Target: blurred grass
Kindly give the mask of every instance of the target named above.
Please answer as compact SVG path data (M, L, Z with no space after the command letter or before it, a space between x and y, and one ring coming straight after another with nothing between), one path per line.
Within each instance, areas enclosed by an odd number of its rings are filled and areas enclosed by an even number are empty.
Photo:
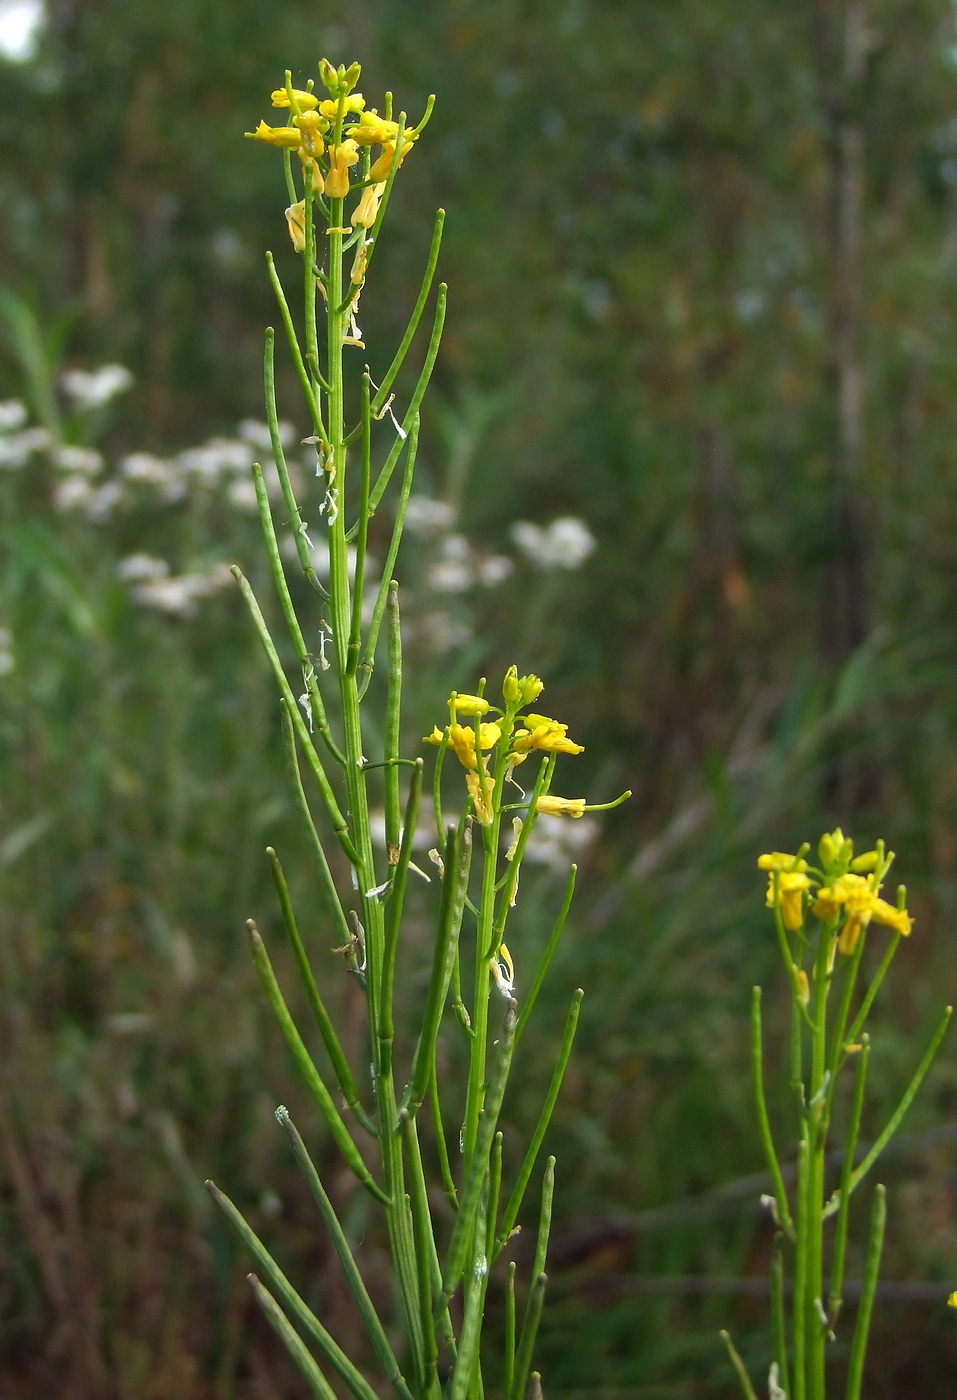
M126 410L103 428L106 453L177 450L260 412L261 327L274 317L260 261L265 246L288 258L274 165L243 143L283 67L308 72L321 52L364 60L369 91L391 82L410 113L437 89L437 114L397 188L398 231L383 248L365 320L374 374L413 295L435 205L450 211L442 274L451 284L450 318L423 450L423 489L460 507L463 532L487 552L507 548L512 521L578 514L601 542L579 573L538 575L528 565L494 591L451 601L429 596L425 554L408 553L409 613L443 609L471 626L471 637L438 656L414 642L407 743L424 733L447 686L515 659L546 676L554 705L585 741L588 791L637 790L589 852L555 987L538 1015L543 1040L557 1039L568 992L587 987L577 1058L552 1131L559 1158L557 1285L542 1348L549 1394L644 1398L733 1394L715 1330L732 1325L756 1371L766 1361L762 1299L628 1290L627 1276L761 1274L769 1241L753 1200L651 1229L642 1213L760 1169L747 1081L747 989L776 975L753 857L836 824L890 841L919 921L885 1005L874 1059L877 1131L941 1002L954 998L955 768L955 199L953 16L944 0L799 5L568 0L562 5L378 0L348 12L289 0L279 9L197 0L131 8L112 0L49 0L49 25L34 63L4 64L0 114L6 176L0 218L5 275L41 328L32 361L7 338L0 389L29 399L40 422L63 410L51 389L58 366L122 360L138 377ZM16 667L0 680L0 945L3 976L0 1301L3 1395L241 1400L299 1393L246 1301L242 1262L206 1215L201 1177L225 1180L350 1342L357 1334L309 1208L276 1140L270 1110L297 1093L247 967L242 920L272 918L261 848L275 842L306 909L311 887L280 778L272 689L234 596L220 593L185 621L135 607L115 571L119 559L145 549L177 561L260 557L249 520L214 503L93 524L54 509L40 465L0 475L0 624L12 633ZM953 1281L954 1145L944 1139L892 1159L888 1278ZM881 1303L870 1395L947 1396L957 1343L939 1304ZM863 137L854 355L864 384L863 443L850 482L842 474L838 329L849 286L834 234L841 175L835 152L849 110ZM916 1133L949 1121L955 1092L949 1051L905 1126ZM560 883L545 870L524 888L528 952L545 936ZM842 44L855 14L868 33L861 84L843 89ZM517 1127L535 1115L544 1067L507 1108Z

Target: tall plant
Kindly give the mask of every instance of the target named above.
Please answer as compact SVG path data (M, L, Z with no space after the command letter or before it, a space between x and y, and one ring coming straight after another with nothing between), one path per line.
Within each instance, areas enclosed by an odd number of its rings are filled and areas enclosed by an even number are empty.
M789 1192L772 1135L764 1092L761 987L753 987L751 1020L753 1078L759 1127L774 1191L766 1200L777 1226L770 1274L775 1354L768 1387L771 1400L822 1400L838 1391L827 1383L827 1349L835 1341L843 1307L851 1200L898 1129L934 1059L952 1014L947 1006L900 1101L878 1138L861 1155L859 1143L870 1049L866 1027L873 1004L900 943L912 930L904 886L898 886L894 905L879 894L895 856L879 841L873 849L855 857L853 842L838 829L820 838L817 866L808 862L808 843L793 855L779 852L762 855L757 863L768 875L767 898L791 991L790 1085L797 1116L795 1180ZM860 1300L851 1338L843 1393L847 1400L860 1400L871 1319L877 1288L886 1217L885 1187L878 1183L873 1194ZM840 1073L853 1066L854 1079L834 1181L829 1181L832 1116ZM891 930L878 965L861 993L865 948L873 924ZM727 1332L721 1333L747 1400L755 1400L755 1392L745 1367ZM788 1319L785 1294L785 1262L790 1261L791 1303Z
M553 933L534 975L519 978L505 940L529 838L537 820L572 820L597 807L551 792L558 756L582 752L565 725L530 709L544 688L540 678L508 669L495 704L484 689L448 697L448 720L424 741L436 749L431 792L437 843L431 852L435 923L430 975L417 1005L410 1054L396 1040L397 982L410 976L404 912L423 806L424 758L404 755L401 742L402 637L395 569L416 462L420 407L438 354L447 289L438 287L424 363L400 419L392 393L431 296L444 220L439 210L421 288L401 342L379 386L355 358L364 347L357 316L400 166L420 138L432 107L414 127L386 100L381 116L355 90L360 66L335 68L325 59L318 70L327 95L293 86L290 73L271 97L287 124L260 123L252 138L283 151L289 235L303 262L303 311L299 329L271 256L267 264L288 347L311 422L320 500L309 508L328 544L327 583L319 581L311 539L285 463L276 402L273 330L266 333L264 372L271 445L300 569L311 591L309 609L294 606L261 469L253 469L269 564L295 657L296 682L290 680L248 579L234 570L279 687L287 772L315 863L326 931L364 995L371 1075L354 1072L316 980L277 854L268 852L288 941L331 1068L333 1083L316 1064L288 1008L264 941L250 921L253 954L263 987L299 1071L345 1161L384 1214L399 1318L380 1318L307 1146L285 1107L277 1110L338 1258L384 1378L400 1398L482 1396L481 1344L489 1271L516 1228L571 1053L582 993L575 993L544 1105L510 1190L503 1184L503 1133L498 1125L512 1065L561 935L576 881L572 866ZM230 1200L212 1183L211 1194L255 1260L254 1295L318 1398L333 1400L332 1372L357 1400L375 1400L375 1389L314 1314ZM530 1368L543 1301L554 1170L550 1157L542 1178L538 1234L523 1320L518 1328L514 1262L506 1270L505 1400L521 1400L537 1382ZM438 1044L445 1034L461 1038L468 1063L461 1122L449 1147L450 1097L439 1076ZM394 518L381 579L373 588L367 566L368 524L391 490ZM384 653L387 672L384 713L369 716L370 680ZM420 1141L424 1115L431 1119L438 1192L432 1191ZM442 806L445 760L461 765L453 818ZM385 856L377 857L369 809L372 791L385 812ZM446 1202L445 1220L434 1216L436 1194ZM307 783L321 808L314 819Z

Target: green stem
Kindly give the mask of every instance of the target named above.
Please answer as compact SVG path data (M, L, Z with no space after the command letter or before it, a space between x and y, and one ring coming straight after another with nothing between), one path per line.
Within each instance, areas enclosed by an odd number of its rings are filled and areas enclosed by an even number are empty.
M796 1237L785 1186L771 1130L764 1093L761 1009L761 987L755 986L752 990L751 1039L753 1084L760 1133L772 1181L779 1221L782 1228L792 1241Z
M239 584L282 695L286 702L287 709L318 785L332 823L335 835L350 861L355 865L359 858L350 838L347 824L339 807L321 761L309 735L252 589L238 566L232 566L232 571Z
M339 946L349 946L352 935L328 862L323 845L318 835L302 782L295 743L294 718L284 702L281 710L283 743L287 774L299 814L316 867L327 909L334 925Z
M304 1344L279 1307L275 1300L254 1274L248 1274L248 1279L259 1306L296 1364L316 1400L336 1400L335 1393Z
M401 1400L412 1400L412 1395L402 1375L390 1343L360 1274L344 1231L299 1133L286 1108L279 1108L276 1117L289 1136L295 1157L322 1218L336 1253L345 1278L361 1316L371 1343L387 1377Z
M324 598L327 594L316 574L306 535L307 527L295 497L288 471L280 433L275 383L275 331L270 327L266 330L264 354L264 382L266 411L272 451L301 567L312 588ZM269 533L273 533L270 511L267 540L269 546Z
M854 1043L861 1031L900 942L901 934L895 931L886 950L876 973L867 991L849 1032L844 1039L844 1043Z
M757 1400L757 1396L741 1357L734 1345L729 1334L726 1330L721 1330L719 1334L725 1347L727 1354L741 1386L743 1393L747 1400Z
M574 894L578 866L573 864L570 868L564 898L544 955L526 997L516 1031L516 1043L520 1039L531 1014L558 947Z
M401 712L402 659L401 626L398 599L398 585L392 579L388 593L388 657L389 661L384 752L387 759L398 758L400 741ZM400 843L400 808L398 767L395 763L385 774L385 825L387 846L391 860Z
M332 1022L321 998L298 928L283 871L275 850L270 847L267 852L287 934L311 1008L345 1100L364 1128L374 1136L378 1132L360 1103L359 1094L348 1062Z
M249 1254L302 1328L319 1349L358 1400L376 1400L375 1392L290 1284L261 1241L229 1198L212 1181L207 1181L206 1186L212 1198Z
M503 1386L503 1394L506 1400L512 1395L514 1388L515 1354L516 1348L516 1321L515 1278L517 1266L515 1261L510 1261L508 1267L505 1300L505 1352Z
M497 1253L504 1247L516 1222L523 1198L550 1121L561 1087L574 1042L583 994L582 988L575 992L567 1018L559 1056L539 1118L514 1187L505 1210L497 1244Z
M266 259L269 278L278 302L289 345L298 377L305 396L312 420L315 434L324 443L328 441L328 434L323 421L321 412L302 353L282 286L274 265L273 255L267 252Z
M311 718L333 757L341 764L346 760L334 742L316 677L314 662L308 652L288 588L273 524L272 515L261 467L255 463L253 473L261 524L273 577L288 630L296 651L309 701Z
M367 369L362 380L362 433L359 506L357 519L356 556L352 604L352 614L347 654L346 666L348 673L355 674L360 658L362 622L369 512L369 499L371 472L371 416L369 375Z
M433 327L424 364L396 439L376 480L370 499L370 509L374 513L380 502L400 456L407 437L411 435L412 426L419 416L419 412L437 357L446 314L447 286L441 284L438 291Z
M414 1118L404 1111L399 1115L405 1145L411 1185L410 1201L413 1223L420 1317L424 1344L424 1393L430 1397L441 1394L437 1373L438 1349L432 1306L433 1264L435 1245L426 1185Z
M809 1216L807 1196L809 1144L806 1123L802 1128L802 1136L798 1150L796 1200L797 1232L792 1309L792 1327L794 1400L806 1400L806 1322L807 1266Z
M787 1397L790 1393L790 1387L784 1293L784 1236L779 1230L774 1236L770 1274L770 1289L772 1320L775 1348L775 1357L778 1367L779 1387Z
M835 1231L828 1310L830 1327L835 1328L841 1309L849 1215L850 1187L862 1113L866 1078L870 1049L869 1037L865 1034L859 1056L851 1116L841 1174L840 1191L840 1203Z
M265 993L301 1076L315 1099L335 1141L361 1184L380 1202L389 1205L389 1197L374 1180L334 1103L293 1021L280 989L263 942L253 921L249 920L246 924L250 934L254 961Z
M435 1081L435 1047L446 1001L461 928L471 853L471 828L450 828L447 836L444 861L445 869L432 969L420 1033L414 1057L407 1102L409 1113L414 1115L422 1103L428 1083Z
M387 606L388 596L405 522L405 518L412 485L418 445L419 421L417 416L413 422L408 441L408 453L402 487L396 509L396 518L380 586L374 607L362 660L358 669L363 672L359 693L360 699L365 695L374 667L375 653L383 617Z
M866 1351L879 1273L886 1219L886 1188L880 1184L876 1187L865 1270L864 1286L854 1331L849 1361L846 1400L860 1400Z
M457 1211L459 1207L458 1197L452 1174L444 1125L435 1062L433 1066L429 1084L429 1091L436 1144L445 1196L453 1210Z
M418 297L404 335L392 362L377 391L372 406L372 414L378 414L386 403L391 387L399 373L409 350L428 300L437 264L444 226L445 210L439 209L436 214L430 250Z
M885 1128L851 1176L847 1193L852 1193L876 1161L898 1128L930 1067L946 1031L952 1014L952 1007L947 1006L925 1053L894 1113ZM825 1218L839 1208L837 1200L832 1198L825 1212Z
M491 1147L498 1121L512 1057L516 1019L516 1005L514 1000L508 1003L499 1048L484 1104L481 1110L474 1146L467 1165L460 1206L449 1244L443 1278L443 1292L446 1302L451 1298L462 1275L471 1240L476 1229L476 1220L482 1189L488 1174Z

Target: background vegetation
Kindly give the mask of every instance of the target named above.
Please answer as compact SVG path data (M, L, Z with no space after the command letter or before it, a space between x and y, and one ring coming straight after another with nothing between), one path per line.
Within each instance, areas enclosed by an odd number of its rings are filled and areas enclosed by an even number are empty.
M410 714L411 747L449 684L517 661L547 677L555 708L586 743L584 792L636 791L589 847L553 1006L542 1009L543 1072L570 986L587 987L579 1046L556 1124L558 1241L543 1367L550 1396L707 1397L734 1393L715 1329L730 1324L757 1368L767 1356L763 1298L727 1280L762 1275L770 1239L757 1205L760 1164L747 1080L748 989L775 966L754 857L841 824L894 847L918 922L884 1002L874 1077L890 1103L955 983L957 559L957 39L949 0L631 0L364 0L348 8L311 0L51 1L33 58L0 61L4 315L0 397L24 399L48 446L1 451L0 668L0 977L0 1299L3 1393L18 1400L257 1400L300 1393L249 1305L240 1259L204 1204L206 1174L227 1186L348 1337L354 1325L270 1113L297 1090L253 983L241 920L273 917L261 849L273 842L307 881L279 772L272 688L235 596L210 584L194 609L144 606L119 564L136 553L167 559L173 578L214 578L217 561L260 567L253 519L242 510L240 421L260 417L261 329L274 318L261 253L287 254L278 163L244 142L284 67L307 75L320 55L363 61L366 92L391 86L411 114L436 90L436 114L396 188L394 231L378 260L363 322L374 376L411 302L437 204L449 210L441 273L451 286L449 320L425 431L423 492L448 508L405 556L418 693ZM949 1395L957 1343L943 1300L955 1281L955 1052L946 1048L889 1170L890 1246L869 1393L873 1398ZM578 568L542 567L511 536L514 523L582 519L600 545ZM125 397L86 413L58 385L62 368L129 365L136 383ZM217 435L234 445L179 466L181 498L116 466L133 452L173 455ZM100 445L116 500L63 486L83 473L62 448ZM560 889L546 854L525 906L532 945ZM507 556L518 566L482 584L482 560ZM539 1085L505 1108L521 1124Z

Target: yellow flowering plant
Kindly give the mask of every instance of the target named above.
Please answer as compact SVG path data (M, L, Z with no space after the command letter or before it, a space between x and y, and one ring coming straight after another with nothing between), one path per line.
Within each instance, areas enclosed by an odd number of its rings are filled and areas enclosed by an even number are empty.
M448 697L448 721L423 741L434 762L432 793L436 839L428 875L412 861L424 798L425 759L401 749L402 639L396 566L416 460L420 407L436 360L445 314L445 286L439 286L421 371L401 412L393 409L394 388L432 294L444 216L438 212L422 286L401 342L377 386L365 366L348 371L355 350L365 348L356 318L400 165L417 144L432 108L412 127L386 96L382 115L357 92L359 65L335 68L324 59L319 74L326 96L286 79L271 95L286 124L261 123L247 136L282 153L288 199L285 225L302 266L301 336L271 254L266 261L288 350L308 412L318 482L308 524L285 463L276 397L274 331L265 334L264 380L272 452L307 603L295 603L260 465L252 471L270 569L295 661L291 679L248 579L234 570L279 689L287 775L319 879L319 939L333 946L364 995L367 1047L353 1067L321 989L278 856L267 850L287 938L325 1054L318 1064L290 1009L264 940L250 920L253 959L290 1054L354 1180L382 1215L398 1315L380 1316L309 1149L285 1108L277 1109L365 1326L369 1356L348 1357L228 1197L210 1182L210 1193L256 1263L250 1284L261 1307L319 1400L335 1400L331 1377L356 1400L374 1400L387 1385L400 1400L481 1400L488 1364L505 1400L523 1400L539 1383L531 1367L544 1290L555 1159L545 1165L530 1286L519 1326L516 1265L502 1257L518 1225L572 1049L582 992L575 993L541 1113L513 1183L505 1186L501 1121L512 1061L559 943L576 882L573 865L547 948L534 969L517 968L504 936L517 907L521 864L536 821L563 820L616 805L555 796L550 790L559 756L582 753L565 724L529 710L544 689L540 678L508 669L497 705L484 686ZM435 922L429 968L420 969L403 926L411 873L425 877ZM448 1036L460 1040L469 1063L460 1120L450 1149L447 1125L459 1099L440 1079L441 1047ZM486 1289L499 1259L505 1296L504 1354L492 1359L483 1344ZM388 502L394 517L381 579L373 582L366 557L370 520ZM443 810L443 768L450 752L462 771L453 813ZM385 657L384 713L370 713L370 681ZM384 805L385 851L375 849L372 802ZM397 1026L397 985L406 977L399 1005L414 1012L414 1027ZM328 554L327 582L316 571L315 550ZM375 1386L366 1377L371 1357L379 1373Z
M839 829L820 838L815 866L807 844L793 854L773 852L760 856L757 867L768 875L766 900L791 988L790 1081L797 1110L796 1164L793 1189L788 1189L772 1134L765 1098L760 987L753 987L751 1026L752 1066L758 1123L774 1192L765 1199L776 1225L771 1275L774 1352L767 1389L774 1400L826 1400L829 1390L828 1349L836 1340L842 1311L851 1199L897 1130L932 1063L948 1025L952 1009L947 1006L898 1105L876 1140L857 1160L871 1041L865 1025L899 944L914 928L903 885L898 887L894 904L880 896L894 857L882 843L856 857L853 842ZM885 1224L885 1189L878 1184L873 1198L862 1295L851 1337L844 1400L860 1400L870 1324L876 1292ZM830 1183L828 1173L835 1092L842 1072L851 1065L855 1073L838 1177ZM873 924L890 931L882 956L864 987L865 950ZM745 1366L726 1331L721 1334L747 1400L754 1400L755 1391ZM791 1272L790 1318L786 1304L786 1266Z

